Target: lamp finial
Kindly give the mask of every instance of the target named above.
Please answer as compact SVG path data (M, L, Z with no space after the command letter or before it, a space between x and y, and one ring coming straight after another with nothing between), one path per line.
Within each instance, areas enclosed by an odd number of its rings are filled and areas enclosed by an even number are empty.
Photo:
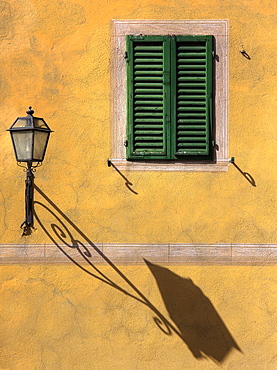
M29 115L33 115L34 111L33 111L31 106L29 106L29 110L25 112Z

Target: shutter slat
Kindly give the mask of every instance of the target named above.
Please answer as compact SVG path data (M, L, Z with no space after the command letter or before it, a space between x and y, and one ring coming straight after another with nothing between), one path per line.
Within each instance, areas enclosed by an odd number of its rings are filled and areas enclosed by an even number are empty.
M159 123L163 123L163 120L162 119L152 118L143 119L143 118L137 118L133 121L137 122L141 122L146 123L151 122L151 123L155 122Z
M143 129L144 130L136 130L134 131L137 136L138 134L137 141L137 142L141 140L141 138L149 136L150 137L156 137L156 135L158 140L159 135L162 134L162 128L159 130L155 129L157 128L150 130L152 129L147 128L147 130Z
M205 58L201 57L197 58L186 57L188 58L180 58L178 59L178 63L181 63L185 65L191 65L189 64L195 65L193 64L200 65L205 65ZM196 54L195 56L197 56Z
M194 106L202 107L206 107L206 103L205 100L201 101L194 100L190 100L189 101L188 96L185 96L179 95L179 98L178 105L186 106L191 107L189 106L196 107Z
M162 53L158 52L154 53L154 51L151 53L149 53L146 51L142 52L135 52L134 55L136 57L142 57L144 58L156 56L154 57L162 57L163 55Z
M179 95L180 100L184 101L195 100L193 99L202 100L205 104L205 97L207 96L187 95L183 95L180 93L184 92L180 90L177 92L181 95ZM191 94L191 91L190 92Z
M190 119L178 119L178 126L179 128L179 124L187 124L189 125L191 123L195 124L202 123L206 123L206 119L194 119L188 118Z
M200 53L202 52L195 53L194 51L194 53L190 52L179 52L178 55L179 58L184 58L184 57L188 58L191 57L195 58L193 57L201 58L201 56L204 60L206 57L206 53L204 52Z
M163 88L160 89L156 88L158 89L148 88L142 89L138 88L140 89L134 89L135 93L141 93L145 94L146 93L151 95L154 94L162 94L163 92Z
M142 65L137 65L134 67L136 71L137 70L141 70L145 69L149 71L150 70L154 69L158 70L156 69L160 70L162 67L162 65L155 64L149 65L144 65L140 64Z
M162 82L163 80L163 78L162 77L148 76L143 76L141 77L136 77L136 81L157 81Z
M200 114L194 112L194 115L190 114L189 115L185 113L186 114L180 113L178 114L178 118L177 122L187 121L187 122L195 120L196 122L200 120L201 121L206 121L206 113L201 112Z
M188 70L190 71L183 70L179 70L178 76L179 74L179 76L186 75L190 75L191 77L196 76L205 76L205 71L199 71L193 70L195 71Z
M161 84L159 83L154 82L150 83L144 82L135 82L135 87L139 87L150 88L148 87L156 88L160 88L161 86Z
M140 129L144 130L147 129L149 130L154 129L158 129L162 130L163 129L163 125L161 125L155 124L157 125L150 124L144 125L146 124L136 124L135 127L135 129Z
M203 51L207 51L206 50L205 46L196 45L195 43L195 45L191 45L191 46L188 44L184 46L183 46L180 44L179 43L178 50L179 51L191 51L191 50L195 52L195 51L199 51L199 52Z
M135 62L138 66L139 63L142 63L142 65L145 63L151 63L159 65L162 65L162 62L160 57L158 56L155 58L135 58Z
M158 111L163 112L162 105L161 107L157 106L137 106L139 107L135 107L135 111L145 111L149 112L154 111Z
M147 153L148 150L151 149L151 154L153 154L156 152L153 152L153 148L160 148L159 151L159 155L160 153L160 149L164 148L162 147L164 146L160 143L150 142L144 143L137 141L134 146L136 148L144 148L143 150Z
M157 101L155 100L151 101L147 100L149 101L143 100L136 100L135 105L140 106L142 105L147 107L151 108L150 106L160 107L160 105L162 109L163 105L162 107L162 101Z
M205 65L201 64L183 64L178 66L178 70L185 70L190 73L194 73L194 70L203 70L201 71L205 72Z
M179 76L178 81L182 82L184 81L190 83L191 81L195 82L197 81L201 82L206 81L205 77L194 77L196 76L192 77L191 76L187 77L180 77Z
M184 93L197 94L198 97L204 97L206 96L205 91L205 89L178 89L178 93Z
M205 129L205 125L179 125L178 128L180 130L194 130L199 129L199 130L203 129L203 130Z
M194 80L193 84L191 81L191 83L189 82L183 83L185 82L181 83L181 82L177 85L180 87L186 87L190 89L194 87L202 88L205 89L206 84L204 83L198 83Z
M163 51L163 47L162 44L158 45L156 45L153 43L150 44L152 45L143 44L139 44L139 40L134 46L134 51L151 51L149 52L154 53L156 51Z
M151 116L149 114L149 112L136 112L135 115L136 119L138 117L150 117L148 116L153 117L163 117L163 112L151 112Z
M179 137L178 140L178 141L182 141L197 140L200 138L201 134L204 136L204 140L205 138L205 132L203 131L178 131L178 133L180 136L182 135L185 137ZM188 138L184 136L186 135L195 136L198 138Z
M155 75L163 76L163 75L162 71L156 71L152 70L154 71L148 70L150 71L145 70L145 71L136 70L135 72L134 70L134 75L137 76L141 75L146 76L150 75L151 76L157 76Z
M206 112L206 109L203 107L192 107L184 106L180 106L179 108L178 106L178 111L187 111L189 107L190 111L191 112Z

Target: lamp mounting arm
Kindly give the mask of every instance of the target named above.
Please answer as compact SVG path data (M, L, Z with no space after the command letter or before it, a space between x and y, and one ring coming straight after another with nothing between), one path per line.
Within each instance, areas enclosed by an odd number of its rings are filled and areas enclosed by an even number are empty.
M21 226L23 230L23 236L30 235L32 231L33 228L34 230L33 223L33 213L34 191L34 173L33 175L34 170L32 167L32 162L28 162L28 166L26 170L25 191L25 219Z

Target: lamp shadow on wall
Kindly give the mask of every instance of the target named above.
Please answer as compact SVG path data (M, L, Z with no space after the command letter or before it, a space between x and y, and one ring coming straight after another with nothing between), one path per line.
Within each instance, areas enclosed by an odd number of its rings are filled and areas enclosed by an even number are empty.
M184 341L195 358L199 359L207 357L212 359L221 364L233 348L241 352L241 351L211 302L204 294L200 288L194 284L192 280L188 278L182 278L168 269L144 260L155 278L165 305L171 319L178 328Z
M41 189L34 185L36 191L43 197L47 204L38 201L34 202L35 209L34 214L39 225L54 244L72 263L92 277L97 279L149 308L154 314L154 322L163 333L169 336L176 334L187 346L196 359L209 358L219 365L224 362L228 354L234 349L241 351L210 301L196 285L189 279L184 279L165 268L145 260L145 262L155 278L166 307L172 322L167 319L148 299L95 244L43 193ZM103 273L100 268L90 261L92 257L96 257L111 266L113 279ZM51 222L43 223L37 212L39 208L50 216ZM120 283L115 280L119 277Z

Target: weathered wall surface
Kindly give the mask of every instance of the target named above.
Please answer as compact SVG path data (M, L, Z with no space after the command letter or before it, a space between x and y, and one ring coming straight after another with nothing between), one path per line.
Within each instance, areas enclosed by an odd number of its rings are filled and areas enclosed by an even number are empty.
M31 104L37 116L43 116L53 131L43 166L36 171L36 184L67 217L94 243L254 243L259 244L276 243L277 165L276 115L277 85L276 81L277 5L273 0L193 0L142 0L138 3L128 0L91 1L87 0L60 1L56 0L8 0L0 2L0 97L1 101L0 130L1 155L0 160L0 244L41 246L53 242L45 230L51 229L54 215L42 206L37 206L36 230L29 237L22 237L19 228L24 218L24 173L16 165L9 136L5 131ZM117 271L107 261L96 270L86 261L85 265L55 265L2 265L0 269L1 344L0 369L133 369L216 369L219 365L227 369L276 369L276 292L275 288L276 266L180 266L144 265L141 257L141 265L120 267ZM227 172L124 172L136 194L126 187L124 178L106 164L111 154L110 77L110 19L229 19L229 155L234 156L241 171L249 173L253 179L252 184L231 164ZM55 240L79 247L85 259L90 254L67 233L54 226ZM56 224L66 226L65 218L57 213ZM36 199L47 207L47 201L36 192ZM243 48L252 59L247 59L240 52ZM100 282L93 274L105 280Z
M0 369L89 369L97 370L104 369L154 369L216 369L220 367L225 369L276 370L276 323L274 317L276 310L276 292L273 282L276 275L276 268L262 267L194 267L190 266L169 268L149 264L149 270L146 266L120 267L121 276L110 266L98 266L103 277L90 266L85 264L86 272L75 266L13 266L1 269L1 346ZM114 286L102 282L89 274L95 274L103 279L110 279Z
M37 116L43 116L54 132L51 138L43 168L37 171L36 184L92 237L97 241L163 243L176 242L191 243L274 243L276 239L275 216L277 174L274 164L277 143L275 128L276 76L275 72L276 12L274 2L243 1L231 2L212 1L182 2L142 1L139 6L130 1L110 1L99 4L86 1L62 2L54 1L25 1L2 2L1 51L1 164L2 180L1 243L23 242L17 227L24 218L23 187L24 175L15 164L9 136L4 130L32 104ZM253 187L233 165L227 173L164 173L133 171L126 175L137 195L128 190L121 176L105 164L111 153L110 134L110 20L115 18L130 19L229 19L229 72L230 77L229 106L229 156L235 156L237 165L252 176L257 186ZM48 241L43 231L39 229L28 239L28 243L44 243ZM245 59L240 52L243 47L252 59Z

